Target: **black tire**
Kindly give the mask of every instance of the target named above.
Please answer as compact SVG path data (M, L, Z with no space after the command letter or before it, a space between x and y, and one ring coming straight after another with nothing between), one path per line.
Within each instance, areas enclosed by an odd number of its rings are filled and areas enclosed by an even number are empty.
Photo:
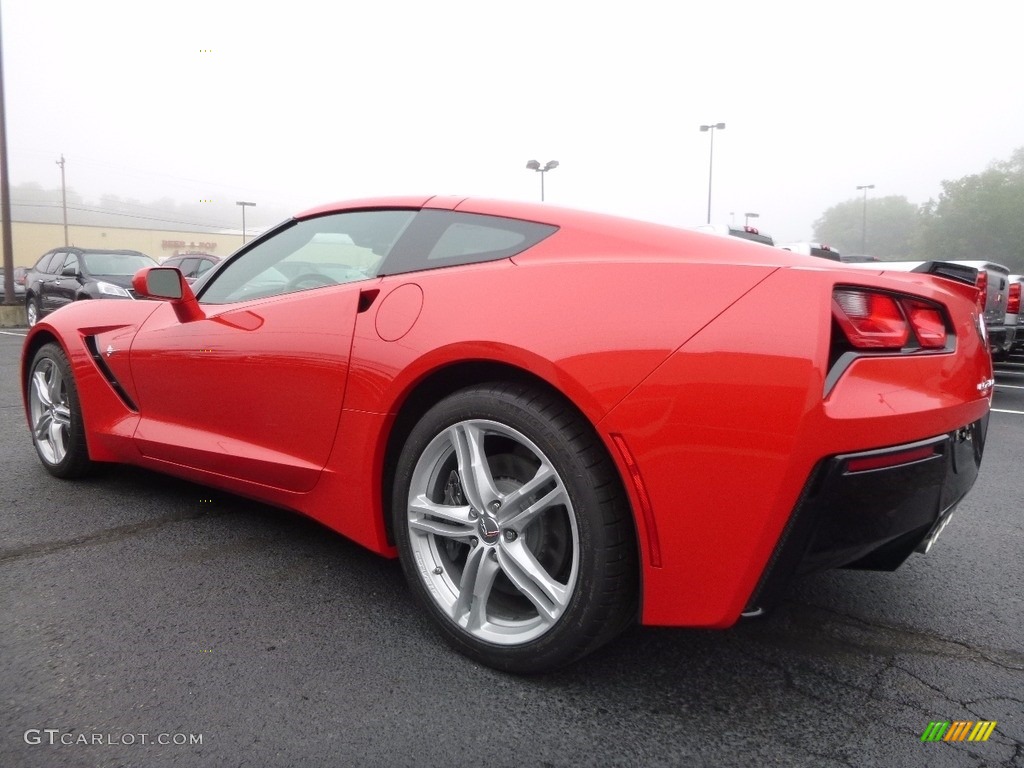
M576 409L556 395L534 387L511 383L493 383L462 389L439 402L422 417L408 437L397 464L393 496L393 529L404 573L415 595L433 618L445 639L457 650L490 667L516 673L539 673L566 665L612 639L636 619L638 594L638 565L633 520L619 477L594 429ZM471 473L473 454L484 458Z
M26 311L27 323L29 327L33 327L39 320L41 315L41 306L38 296L28 296L26 299Z
M57 343L47 343L37 351L30 366L28 383L29 419L33 443L44 467L54 476L67 479L84 476L93 468L87 448L83 418L75 380L70 364L62 348Z

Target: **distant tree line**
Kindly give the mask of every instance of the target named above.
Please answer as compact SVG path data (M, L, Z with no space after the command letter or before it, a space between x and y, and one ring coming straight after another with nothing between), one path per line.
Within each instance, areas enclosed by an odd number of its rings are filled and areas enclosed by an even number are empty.
M69 187L66 192L68 223L74 225L82 225L204 232L216 233L224 229L241 229L241 214L234 200L213 200L182 203L166 197L151 202L105 194L97 200L88 200ZM12 220L45 223L63 223L63 206L60 188L45 189L37 183L31 182L11 186ZM293 213L277 206L258 206L255 210L250 208L247 213L247 230L261 230L286 218Z
M993 162L984 172L942 182L942 191L937 199L917 207L902 196L868 198L866 205L866 233L863 227L865 210L863 198L851 199L828 208L814 224L814 240L834 246L844 253L865 253L884 260L915 259L955 260L984 259L1004 264L1015 273L1024 273L1024 146L1014 151L1009 160Z

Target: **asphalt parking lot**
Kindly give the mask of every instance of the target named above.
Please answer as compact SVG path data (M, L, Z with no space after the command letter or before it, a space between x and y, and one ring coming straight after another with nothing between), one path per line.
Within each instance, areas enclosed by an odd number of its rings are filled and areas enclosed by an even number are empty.
M840 571L806 577L791 588L782 606L770 615L723 632L638 628L566 671L535 678L510 678L448 651L410 599L397 563L380 559L301 517L193 485L133 469L112 468L87 481L60 482L43 471L31 446L20 402L17 366L24 331L0 331L0 642L0 766L648 766L1024 766L1024 358L1000 367L984 463L978 482L930 554L914 557L895 573ZM989 741L924 743L920 738L931 721L997 721Z

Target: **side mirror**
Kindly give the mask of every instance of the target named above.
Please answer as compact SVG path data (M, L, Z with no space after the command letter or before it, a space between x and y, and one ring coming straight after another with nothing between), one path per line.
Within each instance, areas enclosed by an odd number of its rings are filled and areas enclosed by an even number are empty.
M78 270L77 265L68 265L62 269L61 274L62 277L74 277L78 275Z
M132 286L138 296L144 299L165 300L171 303L179 320L184 323L200 319L205 317L190 286L179 270L173 267L149 267L139 270L133 277Z

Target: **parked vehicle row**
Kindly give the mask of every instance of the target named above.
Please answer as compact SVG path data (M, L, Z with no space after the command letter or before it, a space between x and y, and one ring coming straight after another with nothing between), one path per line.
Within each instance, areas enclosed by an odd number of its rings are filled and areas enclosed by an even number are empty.
M145 254L131 250L88 249L73 247L55 248L43 255L27 273L25 299L28 324L33 327L41 318L66 305L85 299L135 299L131 283L133 275L144 267L157 265L155 261Z
M13 270L13 280L15 296L16 299L23 299L25 292L25 278L29 268L23 267L15 267ZM0 265L0 300L2 300L6 272L4 268Z

